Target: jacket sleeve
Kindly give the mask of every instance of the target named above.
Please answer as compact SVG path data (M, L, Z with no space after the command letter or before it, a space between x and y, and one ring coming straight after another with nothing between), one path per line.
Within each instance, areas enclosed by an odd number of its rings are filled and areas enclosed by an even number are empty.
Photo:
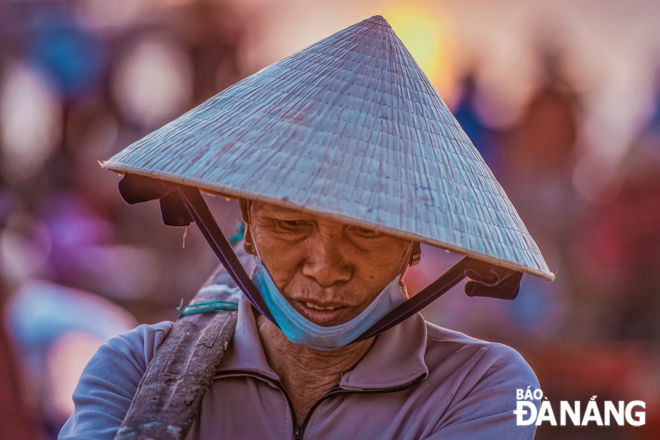
M169 321L153 325L140 325L133 330L109 340L106 344L102 345L86 366L73 395L75 410L60 432L57 440L112 440L120 426L136 392L139 383L157 349L164 340L173 324Z
M535 374L519 353L507 346L499 344L490 344L487 352L473 368L452 399L453 403L448 409L429 440L449 439L456 440L489 440L496 439L519 440L530 440L534 438L536 428L535 424L518 427L515 412L517 406L516 389L533 390L540 388ZM538 410L539 402L533 401Z

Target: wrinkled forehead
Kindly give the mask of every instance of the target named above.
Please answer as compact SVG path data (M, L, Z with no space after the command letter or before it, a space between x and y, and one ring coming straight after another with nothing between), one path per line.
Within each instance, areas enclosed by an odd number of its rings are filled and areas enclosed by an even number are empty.
M251 216L272 215L285 216L288 218L323 219L322 216L315 213L301 210L290 207L286 207L262 201L249 201L248 204Z
M314 221L326 225L336 227L342 226L349 227L359 227L365 229L373 230L373 228L367 225L357 225L337 219L330 218L321 214L298 209L294 207L286 207L279 205L262 201L248 201L244 204L241 204L241 208L247 211L246 214L251 221L267 218L272 218L293 221L297 220Z

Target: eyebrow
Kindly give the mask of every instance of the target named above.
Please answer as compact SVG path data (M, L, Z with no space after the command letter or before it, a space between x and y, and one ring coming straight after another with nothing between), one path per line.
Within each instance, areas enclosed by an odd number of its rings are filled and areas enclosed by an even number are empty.
M269 204L261 207L259 210L261 213L270 214L290 214L299 215L303 216L316 217L314 214L306 212L299 210L282 207L275 205Z

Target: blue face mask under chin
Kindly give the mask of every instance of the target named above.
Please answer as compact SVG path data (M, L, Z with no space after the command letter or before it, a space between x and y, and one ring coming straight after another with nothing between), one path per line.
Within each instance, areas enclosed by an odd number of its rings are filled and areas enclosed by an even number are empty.
M278 290L265 267L257 255L256 260L256 267L252 277L273 317L282 331L291 342L315 349L324 351L336 349L348 345L381 318L408 298L406 287L401 280L402 274L399 275L381 291L378 295L358 316L347 322L336 326L321 326L311 322L294 309Z

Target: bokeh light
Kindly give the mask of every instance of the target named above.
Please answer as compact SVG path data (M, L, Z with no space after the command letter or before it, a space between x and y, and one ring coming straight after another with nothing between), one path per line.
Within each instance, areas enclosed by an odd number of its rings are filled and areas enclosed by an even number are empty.
M29 178L41 170L52 154L55 147L59 145L62 128L60 124L62 109L59 100L51 94L45 77L35 68L19 62L11 62L4 71L4 79L0 93L0 143L2 162L0 170L7 180L17 183Z
M155 35L149 35L136 42L119 61L113 81L113 91L115 98L128 118L145 128L155 128L181 113L192 99L192 73L189 59L180 46L175 41Z

